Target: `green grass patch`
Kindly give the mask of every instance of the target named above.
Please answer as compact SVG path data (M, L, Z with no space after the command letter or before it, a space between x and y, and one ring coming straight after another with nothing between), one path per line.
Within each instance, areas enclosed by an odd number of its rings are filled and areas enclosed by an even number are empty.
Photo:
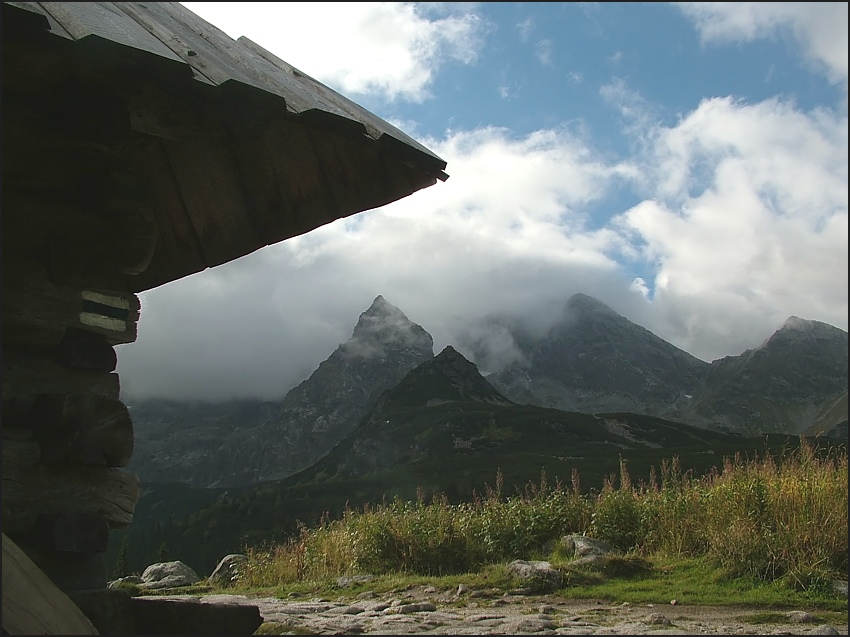
M680 604L687 605L750 606L756 608L798 609L803 608L828 610L845 613L843 621L847 622L847 600L825 591L800 591L776 581L765 581L750 577L732 575L723 568L712 565L708 560L693 558L672 558L661 556L652 559L653 568L634 575L625 576L612 575L586 579L575 586L567 586L557 594L565 599L602 599L614 602L668 604L675 599Z
M771 611L767 611L737 616L734 618L742 623L755 625L768 624L776 624L787 623L789 620L787 613Z
M139 596L157 596L180 595L199 595L210 594L218 591L214 586L207 584L177 587L153 589L139 587Z

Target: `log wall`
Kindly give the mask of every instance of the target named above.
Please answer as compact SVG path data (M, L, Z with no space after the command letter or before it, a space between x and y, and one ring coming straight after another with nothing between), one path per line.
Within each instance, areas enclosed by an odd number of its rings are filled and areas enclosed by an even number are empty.
M155 246L150 199L146 194L147 172L138 165L139 150L149 138L131 129L126 109L95 80L81 81L71 60L56 54L50 61L37 56L26 34L4 28L3 36L2 349L2 527L5 534L64 593L107 588L105 555L111 530L129 526L139 495L138 478L125 470L133 450L133 425L126 406L121 402L115 345L135 341L141 304L126 281L147 267Z

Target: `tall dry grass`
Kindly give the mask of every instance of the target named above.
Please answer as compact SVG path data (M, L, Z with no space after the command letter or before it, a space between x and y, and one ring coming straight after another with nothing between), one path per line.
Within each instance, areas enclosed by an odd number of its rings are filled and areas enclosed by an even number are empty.
M248 586L270 586L348 574L396 572L433 575L469 572L488 564L545 555L565 533L582 533L604 539L621 549L645 555L704 557L734 574L751 575L764 579L787 578L803 588L819 585L848 570L848 464L846 448L821 456L803 439L800 447L777 458L725 458L723 467L699 478L682 471L676 458L662 464L659 477L654 470L647 481L632 483L625 461L621 461L620 474L606 481L601 492L592 496L580 493L579 477L574 473L571 487L547 484L543 473L539 484L529 483L524 493L503 498L500 479L469 503L451 504L442 496L410 502L396 500L345 512L339 520L325 520L315 529L302 528L300 535L285 544L249 550Z

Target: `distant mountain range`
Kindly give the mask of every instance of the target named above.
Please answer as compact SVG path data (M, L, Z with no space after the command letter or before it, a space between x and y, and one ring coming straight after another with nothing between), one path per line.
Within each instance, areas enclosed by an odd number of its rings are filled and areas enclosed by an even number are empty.
M458 401L457 392L468 392L461 400L518 416L525 405L586 414L614 413L651 416L708 430L752 436L766 433L847 436L848 333L823 323L790 317L772 337L755 349L707 364L626 319L589 295L577 294L566 301L560 317L546 334L537 335L516 320L501 323L521 352L520 360L483 378L474 364L450 347L434 358L432 336L379 295L360 317L352 336L280 402L240 400L216 404L150 400L131 405L137 444L129 467L144 483L178 482L198 486L237 486L284 478L308 469L359 428L373 432L354 451L384 439L378 416L401 396L426 419L446 401ZM393 433L411 459L423 433ZM500 428L458 439L472 445L495 444ZM356 453L334 469L326 463L319 471L368 470L368 465L357 469ZM443 398L439 384L428 382L449 378L453 398ZM374 463L382 456L374 449L363 457ZM393 445L381 444L381 453L398 454Z
M619 411L656 415L700 427L750 435L762 433L811 434L825 433L847 419L848 363L848 333L825 323L791 317L763 344L738 356L727 356L709 364L694 357L620 315L602 303L584 294L576 294L566 302L559 321L542 337L533 338L520 326L505 323L524 359L487 377L490 382L513 401L588 413Z
M319 459L352 430L384 390L393 386L410 370L433 357L433 339L422 327L412 322L397 308L379 296L360 317L349 340L341 345L303 382L288 392L282 401L234 400L221 403L182 402L169 400L147 400L129 407L135 430L136 444L129 468L140 477L141 482L180 482L197 486L235 486L283 478Z
M441 493L453 502L468 501L501 483L503 496L559 483L585 491L602 488L605 480L618 475L622 458L635 482L648 480L654 466L659 480L666 475L664 464L677 457L682 472L704 473L712 467L723 467L723 457L771 453L777 455L799 443L799 437L777 434L749 437L700 428L655 416L624 412L588 414L512 402L491 385L471 362L449 345L438 355L414 367L392 387L382 392L363 418L318 461L284 479L233 488L201 489L171 484L148 484L139 502L132 526L123 533L131 549L131 562L143 568L157 547L164 544L178 557L195 568L208 572L222 555L270 541L281 541L297 532L299 522L314 527L323 517L338 518L345 509L397 498L408 501ZM816 445L844 444L837 440L819 438Z

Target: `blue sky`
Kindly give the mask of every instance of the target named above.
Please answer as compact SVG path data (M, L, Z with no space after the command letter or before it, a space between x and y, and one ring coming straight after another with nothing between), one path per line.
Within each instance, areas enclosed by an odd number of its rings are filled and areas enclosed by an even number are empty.
M436 353L449 343L471 358L470 340L492 340L495 354L479 365L494 368L513 355L512 344L485 332L479 320L494 312L526 314L544 329L558 306L577 291L594 296L633 321L707 362L758 346L792 314L847 329L848 308L848 50L847 3L183 3L233 38L243 35L407 132L447 161L448 180L385 207L360 214L143 294L138 341L118 349L124 398L151 396L216 400L239 396L278 398L312 372L350 334L358 317L379 293L434 335Z

